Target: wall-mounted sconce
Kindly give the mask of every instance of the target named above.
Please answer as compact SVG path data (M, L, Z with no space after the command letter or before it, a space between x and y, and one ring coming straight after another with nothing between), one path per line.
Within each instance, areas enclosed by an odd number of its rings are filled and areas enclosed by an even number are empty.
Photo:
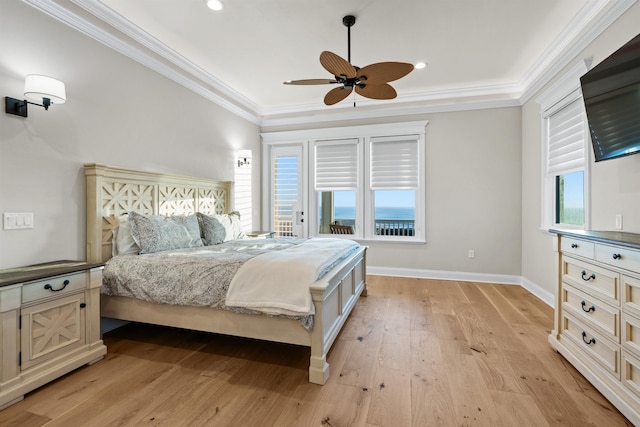
M24 94L25 98L35 101L41 102L41 104L24 100L17 99L9 97L5 97L5 110L7 114L12 114L24 117L27 117L27 104L30 104L43 107L46 111L52 103L61 104L66 103L66 93L64 83L60 81L50 77L39 75L27 75L25 79L25 85Z
M245 158L238 159L238 160L237 164L239 168L245 165L250 165L249 159L245 157Z

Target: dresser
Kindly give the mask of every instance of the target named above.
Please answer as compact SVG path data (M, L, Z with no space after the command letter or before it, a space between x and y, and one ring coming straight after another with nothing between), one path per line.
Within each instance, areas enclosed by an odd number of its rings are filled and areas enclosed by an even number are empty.
M83 365L96 362L106 354L106 348L100 337L99 290L102 283L103 264L92 264L76 261L58 261L0 271L0 410L22 399L25 394Z
M549 230L558 236L557 241L559 272L554 323L554 328L549 338L551 346L561 354L635 425L640 425L640 234L602 231Z

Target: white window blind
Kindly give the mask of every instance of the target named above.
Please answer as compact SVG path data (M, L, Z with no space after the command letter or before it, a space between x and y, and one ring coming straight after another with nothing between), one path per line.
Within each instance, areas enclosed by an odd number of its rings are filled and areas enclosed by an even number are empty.
M559 110L550 115L547 120L548 132L547 169L547 174L552 175L560 175L575 171L584 169L585 161L585 136L586 138L585 125L586 121L582 99L578 98Z
M358 139L346 140L326 142L322 141L316 142L315 149L315 191L322 191L357 190L358 181Z
M409 136L388 138L376 138L371 140L370 161L370 185L372 190L387 189L418 189L419 185L419 173L418 158L419 154L418 143L418 137L414 135Z

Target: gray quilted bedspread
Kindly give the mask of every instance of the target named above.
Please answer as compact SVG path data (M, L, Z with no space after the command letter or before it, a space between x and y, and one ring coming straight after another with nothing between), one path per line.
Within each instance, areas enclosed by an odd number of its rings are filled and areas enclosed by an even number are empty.
M280 250L302 243L304 239L288 239L253 239L232 241L217 245L168 251L139 255L122 255L114 257L107 262L103 274L103 285L100 291L106 295L131 297L156 303L195 306L205 306L243 313L255 313L246 309L233 308L226 306L225 299L230 282L236 272L244 262L267 251ZM313 327L313 316L295 317L309 330Z

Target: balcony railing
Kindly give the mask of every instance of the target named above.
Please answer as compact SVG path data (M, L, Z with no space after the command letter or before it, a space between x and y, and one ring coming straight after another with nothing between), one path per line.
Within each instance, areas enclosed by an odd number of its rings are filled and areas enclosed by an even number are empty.
M376 236L377 235L390 236L414 236L414 220L384 219L376 219L374 226ZM280 237L293 237L292 222L280 220L277 226L276 235ZM336 222L342 225L350 225L355 228L355 219L341 219Z
M387 220L381 219L375 219L375 234L378 235L406 236L414 236L414 220L405 220L391 219Z

